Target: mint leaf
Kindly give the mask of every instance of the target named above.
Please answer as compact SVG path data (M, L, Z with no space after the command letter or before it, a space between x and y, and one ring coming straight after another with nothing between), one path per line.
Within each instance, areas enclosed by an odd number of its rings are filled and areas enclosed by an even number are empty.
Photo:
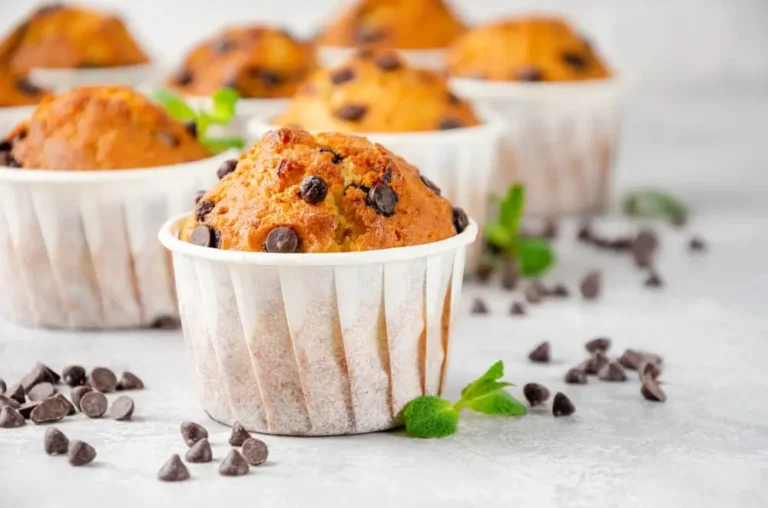
M524 188L520 185L516 185L510 188L505 199L501 202L499 219L502 225L509 231L512 236L517 236L520 221L523 215L525 199L525 193Z
M494 415L505 415L518 416L527 414L526 407L509 394L506 390L499 389L490 392L466 402L465 407L480 413Z
M516 255L522 276L537 276L542 274L554 264L556 257L554 252L548 242L544 239L533 237L521 237L517 239L516 250Z
M511 232L500 223L498 222L487 223L484 229L486 240L502 250L507 251L512 248L515 239Z
M454 434L457 430L459 414L450 402L439 397L429 395L416 398L407 405L403 411L403 417L405 422L406 432L409 436L423 438L442 438Z
M236 137L231 138L204 138L200 140L212 153L217 154L232 149L242 150L245 146L245 142L244 138Z
M483 393L485 389L484 387L489 381L494 382L503 376L504 372L504 366L503 361L500 360L491 366L484 374L464 388L461 393L462 399L467 399L475 397Z
M195 119L197 115L195 111L181 98L177 95L167 90L156 90L152 95L152 99L160 103L173 118L182 122L186 122Z
M649 189L631 192L626 198L623 205L624 211L627 215L641 217L655 218L668 220L676 224L682 224L686 222L688 214L688 209L681 201L670 195L658 190Z
M214 93L212 97L212 110L209 114L216 123L223 124L227 124L231 121L235 114L236 109L236 105L240 97L238 93L233 88L223 88Z

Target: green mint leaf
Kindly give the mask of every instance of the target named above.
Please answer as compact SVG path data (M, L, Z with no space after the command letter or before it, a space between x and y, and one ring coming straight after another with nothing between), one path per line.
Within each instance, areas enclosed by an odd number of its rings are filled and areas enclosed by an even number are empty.
M645 217L669 220L676 224L682 224L686 222L688 214L688 209L681 201L670 195L658 190L649 189L631 192L625 199L623 206L625 213L630 216Z
M245 146L245 142L244 138L236 137L231 138L202 138L201 141L212 153L217 154L232 149L242 150Z
M519 237L515 247L518 262L522 275L527 276L539 276L548 270L555 262L556 256L549 243L544 239L533 237Z
M466 402L465 406L473 411L485 414L496 415L507 415L516 416L525 415L527 411L526 407L509 394L506 390L498 389L475 398Z
M487 223L484 230L486 240L495 246L505 251L509 251L512 247L514 242L514 236L508 229L498 222Z
M475 397L478 393L482 393L481 391L485 383L489 381L495 381L501 378L504 373L504 366L503 361L500 360L492 365L484 374L464 388L461 393L462 399L469 399Z
M442 438L454 434L457 429L459 416L458 412L449 401L435 396L421 396L411 401L403 410L406 432L409 436L423 438Z
M224 88L217 91L212 97L212 110L209 114L216 123L225 125L230 123L235 114L237 102L240 98L239 94L232 88Z
M152 95L152 99L160 103L173 118L182 122L187 122L196 118L197 114L184 100L174 93L167 90L156 90Z
M519 223L523 215L525 200L525 194L524 187L520 185L515 185L509 189L506 197L500 205L499 219L501 223L513 236L517 235L519 227Z

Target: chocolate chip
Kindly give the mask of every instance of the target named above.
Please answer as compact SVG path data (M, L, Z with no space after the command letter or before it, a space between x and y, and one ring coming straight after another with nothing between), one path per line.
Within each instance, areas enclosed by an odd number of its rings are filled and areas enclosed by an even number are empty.
M206 191L204 190L200 190L196 192L194 198L194 203L197 205L203 197L205 195Z
M90 418L101 418L107 410L108 406L107 398L100 392L93 391L82 395L80 402L80 408L83 413Z
M30 372L23 377L20 383L26 393L27 392L38 383L46 382L50 382L50 377L47 375L44 364L38 363Z
M330 72L330 81L335 85L340 85L347 82L352 81L355 77L355 73L354 69L350 68L343 68Z
M569 384L588 384L588 379L586 373L580 368L576 367L568 370L565 376L565 382Z
M689 251L694 252L703 252L707 250L707 246L704 240L698 237L694 237L689 240L688 247Z
M659 288L664 285L663 281L657 272L656 273L653 269L644 282L644 286L651 288Z
M609 350L611 344L611 340L609 338L599 337L589 341L585 345L586 350L591 353L595 353L599 351L604 353Z
M646 400L660 402L666 402L666 395L660 387L658 381L650 376L643 376L641 379L642 384L641 389L641 393Z
M546 341L540 344L529 353L528 357L530 361L537 363L548 363L550 360L550 344Z
M17 384L10 387L4 395L20 404L24 404L26 401L24 390L21 384Z
M64 368L62 374L65 384L71 387L81 386L81 385L85 384L87 378L85 369L81 366L77 365L72 365Z
M328 185L320 176L309 176L301 183L300 190L301 196L307 203L314 204L320 203L326 198L328 190Z
M383 183L375 185L369 190L366 203L376 211L380 215L387 217L393 216L395 212L395 208L399 198L398 194L388 185Z
M250 468L247 462L238 450L232 449L219 467L219 473L223 476L241 476L247 474Z
M344 158L344 157L337 153L333 150L329 148L323 147L318 150L322 153L331 153L333 157L332 158L332 163L334 164L338 164L342 162Z
M77 411L73 404L61 393L57 393L53 396L63 401L64 401L67 406L68 410L67 412L67 416L71 416L76 415Z
M553 296L559 298L566 298L570 296L570 293L567 287L561 284L557 284L550 293Z
M17 428L25 425L26 423L24 417L20 414L18 410L10 406L2 406L0 409L0 428Z
M7 385L5 381L2 379L0 379L0 395L4 394L7 389Z
M486 284L492 276L494 271L494 267L493 263L485 261L481 261L475 270L475 277L478 282L482 284Z
M617 239L610 240L608 244L608 248L615 251L620 252L630 250L633 244L633 239L629 238L615 238Z
M238 159L230 159L221 163L216 173L219 180L223 179L225 177L231 173L235 170L238 163Z
M47 455L59 455L68 453L69 440L63 433L54 427L50 427L46 429L44 436L44 450Z
M78 386L72 390L70 394L73 404L78 411L82 411L80 404L81 400L84 395L93 391L93 389L89 386Z
M555 417L564 416L568 416L572 415L575 411L575 407L571 400L567 396L561 392L559 392L554 396L553 407L553 414Z
M441 196L441 189L432 181L423 175L421 175L420 178L424 185L435 193L436 195Z
M209 442L207 438L202 438L193 444L187 452L185 456L186 461L192 463L207 463L212 461L212 450Z
M384 71L392 71L397 69L402 65L399 59L394 53L382 53L384 54L379 54L374 58L374 62L377 67Z
M193 81L193 74L187 70L182 70L176 77L176 83L181 86L186 86L190 85Z
M226 39L220 39L215 41L211 45L211 50L216 53L221 54L226 53L234 47L234 43Z
M641 366L639 370L641 381L643 376L648 376L654 379L658 379L661 373L660 368L658 364L652 361L645 361Z
M180 428L181 434L186 444L190 447L202 439L210 437L206 429L197 423L189 421L186 421L181 424Z
M540 285L541 284L531 283L526 288L524 291L524 295L529 303L533 304L537 304L541 302L544 297L544 293Z
M179 318L171 316L160 316L153 320L149 327L154 329L169 330L174 330L180 328L180 323ZM215 240L218 244L218 236L214 233Z
M109 409L109 416L115 420L120 421L126 421L131 419L135 406L133 400L127 396L120 396L115 399Z
M165 132L161 131L156 133L156 136L166 145L170 147L177 147L180 145L180 141L172 134Z
M190 476L188 469L183 463L178 454L174 454L161 468L156 476L160 481L169 482L179 482L188 480Z
M54 385L58 384L61 380L61 376L49 367L43 364L39 364L43 368L45 375L45 380L50 383Z
M42 89L34 84L28 79L24 77L15 79L15 88L20 92L24 94L31 95L36 95L41 93Z
M96 458L97 454L94 448L90 445L82 441L74 440L69 443L67 455L69 464L76 467L85 465L91 462Z
M593 271L586 275L579 286L583 297L588 300L592 300L597 298L600 296L602 281L601 273L597 271Z
M0 408L7 406L14 407L12 408L18 409L21 405L19 402L5 395L0 395Z
M612 361L607 364L603 366L600 370L598 374L598 378L603 381L614 382L622 382L627 380L627 377L623 369L619 363L615 361Z
M510 310L510 314L513 315L521 316L526 314L525 308L522 304L518 302L514 302L511 307Z
M582 55L577 53L571 52L565 52L562 56L563 61L570 66L575 69L580 71L585 69L587 66L587 62L586 58Z
M7 140L0 140L0 152L8 152L12 150L13 145L10 141L6 139Z
M185 124L185 128L192 138L197 138L198 132L197 123L194 121L190 121L186 123Z
M277 72L273 70L260 67L252 67L249 71L250 74L255 77L267 88L273 88L278 86L284 82L283 76Z
M577 239L583 242L587 242L591 240L593 235L592 236L591 225L589 224L583 224L579 229L577 235Z
M455 117L447 116L440 119L438 123L438 130L449 130L463 128L464 126L463 122L459 119Z
M216 234L214 229L206 225L199 225L190 233L189 242L192 244L204 247L216 248L218 243Z
M481 315L488 314L489 310L485 301L477 297L473 302L471 310L471 314Z
M37 384L33 387L27 392L27 398L32 401L41 401L45 399L54 395L56 391L52 384L46 382L42 382Z
M30 419L32 411L42 403L40 402L28 402L16 408L24 419Z
M299 239L297 234L291 227L281 226L270 231L264 244L265 251L271 253L295 253L299 251Z
M60 420L69 414L69 406L67 402L59 398L53 397L49 397L41 402L38 406L31 411L30 418L35 424L47 423Z
M550 393L548 389L542 385L535 383L528 383L523 387L523 392L531 407L535 406L549 399Z
M143 389L144 387L143 381L137 376L131 372L127 371L124 371L121 376L116 387L117 391L128 390L136 390Z
M607 356L601 351L596 351L592 356L586 363L584 369L587 374L596 375L600 372L601 369L609 363Z
M11 168L19 168L23 165L8 152L0 152L0 166L3 166Z
M238 422L234 422L229 440L229 444L233 446L241 446L247 439L251 437L250 433Z
M208 214L214 209L216 205L213 201L205 199L201 199L197 204L195 210L195 215L198 222L202 222Z
M635 262L637 266L645 268L650 266L655 252L658 246L658 237L652 230L644 229L639 232L633 241L631 247L631 251Z
M337 117L343 120L353 122L357 122L361 120L366 115L367 111L367 106L358 104L346 104L337 110L335 114Z
M253 437L248 439L243 443L242 450L242 454L246 461L252 466L257 466L265 463L268 457L268 448L266 444L259 439Z
M386 32L380 29L369 27L361 26L356 29L354 35L354 39L356 43L362 44L366 44L375 42L380 40L386 37Z
M462 233L469 225L469 219L466 213L462 208L458 207L454 207L452 211L453 214L452 219L454 227L458 234Z
M95 390L105 393L113 392L115 390L117 383L117 377L110 369L103 367L95 367L88 376L89 385Z
M538 82L543 80L543 75L542 71L533 65L524 65L518 69L515 73L516 79L520 81L531 82Z

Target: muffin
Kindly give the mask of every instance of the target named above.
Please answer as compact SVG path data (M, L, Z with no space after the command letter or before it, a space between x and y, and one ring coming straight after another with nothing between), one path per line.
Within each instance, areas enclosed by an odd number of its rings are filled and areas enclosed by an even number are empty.
M446 66L453 76L494 81L555 82L565 82L607 78L610 74L605 64L586 39L573 30L563 19L552 17L528 17L504 21L472 30L457 40L448 53Z
M476 126L479 122L470 104L455 95L450 91L445 78L432 71L413 68L392 51L360 51L337 68L318 70L297 93L287 110L274 120L275 125L288 125L313 130L336 130L346 132L384 133L389 132L415 132L445 130Z
M37 86L33 83L26 76L11 71L7 66L0 63L0 108L27 106L36 104L49 93L46 89Z
M178 320L170 261L156 239L156 233L164 219L187 208L195 192L214 183L216 167L232 154L214 156L183 126L147 98L130 89L121 87L91 87L45 98L30 117L21 123L0 144L0 194L6 206L0 208L0 274L5 283L0 299L0 312L6 319L22 325L80 329L167 326Z
M266 134L247 154L220 169L221 181L203 196L191 216L173 218L161 229L160 240L172 251L184 336L195 362L203 408L213 419L231 425L237 421L251 431L288 435L330 435L363 433L396 427L398 414L410 400L424 394L439 394L444 386L453 319L460 294L466 245L474 240L477 228L408 162L364 138L339 133L317 134L283 128Z
M291 97L308 74L316 66L312 47L296 40L285 30L259 26L229 28L198 45L185 58L180 70L168 79L166 85L186 95L197 96L209 96L222 87L235 88L243 98L284 98Z

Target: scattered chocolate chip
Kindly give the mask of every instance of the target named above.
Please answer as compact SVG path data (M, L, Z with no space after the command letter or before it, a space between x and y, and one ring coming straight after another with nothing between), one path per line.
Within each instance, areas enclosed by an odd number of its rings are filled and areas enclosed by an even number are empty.
M422 175L420 177L425 186L434 192L436 195L441 196L441 189L432 181L426 177Z
M176 77L176 83L181 86L186 86L190 85L193 81L193 74L187 70L182 70Z
M546 341L540 344L529 353L528 357L530 361L537 363L549 363L550 359L550 344Z
M241 446L247 439L251 437L250 433L238 422L234 422L229 440L229 444L233 446Z
M84 395L93 391L93 389L89 386L78 386L72 390L70 394L73 404L78 411L81 411L80 401Z
M211 45L211 50L216 53L221 54L226 53L234 47L234 44L230 41L226 39L221 39L214 41Z
M18 410L10 406L2 406L0 409L0 428L17 428L25 425L26 423L24 417L20 414Z
M570 295L568 288L562 284L559 284L554 287L550 293L552 297L561 298L568 298Z
M290 227L286 226L282 226L271 230L267 236L264 246L266 252L273 253L295 253L299 251L299 239L297 233Z
M238 163L238 159L230 159L221 163L216 173L219 180L223 179L225 177L231 173L235 170Z
M89 385L95 390L105 393L113 392L117 385L117 377L110 369L103 367L95 367L88 376Z
M250 468L247 462L240 452L235 449L231 449L229 453L220 465L219 470L220 475L225 476L241 476L247 474Z
M652 361L645 361L639 369L641 381L644 376L648 376L655 380L657 380L661 373L660 368L658 364Z
M587 66L587 61L584 56L580 54L572 52L565 52L562 56L563 61L567 64L573 68L577 70L584 70Z
M340 85L347 82L352 81L355 77L355 73L354 69L350 68L341 68L343 69L338 69L330 73L330 81L335 85Z
M609 241L608 248L618 252L629 250L632 248L633 242L632 238L617 238Z
M178 317L168 316L160 316L153 320L149 327L154 329L169 330L174 330L180 328L180 321ZM218 243L218 238L214 231L214 236L217 243Z
M643 376L641 379L642 384L641 389L641 393L646 400L660 402L666 402L666 396L662 389L661 389L657 380L650 376Z
M489 313L489 310L485 301L477 297L473 302L471 310L471 314L480 315L484 315Z
M0 395L0 408L4 406L9 406L18 409L21 405L19 402L5 395Z
M597 298L600 296L602 281L602 277L600 272L594 271L586 275L579 286L583 297L588 300L592 300Z
M116 387L117 391L130 390L136 390L143 389L144 387L143 381L137 376L131 372L127 371L124 371L121 376Z
M109 416L115 420L120 421L126 421L131 419L134 411L134 402L129 396L120 396L115 399L109 409Z
M592 340L588 341L585 345L586 350L591 353L595 353L599 351L604 353L609 350L612 341L608 338L603 337L599 337Z
M328 186L324 179L318 176L308 176L302 183L300 187L301 196L307 203L314 204L320 203L326 198L328 190Z
M15 88L20 92L24 94L31 95L37 95L41 93L42 89L34 84L30 80L25 77L15 79Z
M576 367L568 370L565 376L565 382L569 384L588 384L588 378L585 372L580 368Z
M587 242L591 240L593 235L592 234L591 225L587 223L580 226L577 235L577 239L583 242Z
M23 388L25 392L29 392L32 387L39 383L45 382L49 382L50 380L46 373L45 366L39 363L38 362L32 370L22 378L20 384Z
M73 404L61 393L57 393L53 396L63 401L67 406L68 410L67 412L67 416L71 416L76 415L77 411Z
M198 226L190 233L189 242L192 244L204 247L216 248L217 240L217 236L214 229L204 224Z
M510 291L514 290L517 286L520 278L519 273L519 266L516 260L512 259L505 259L502 270L503 269L501 281L501 285L505 290Z
M41 402L38 406L31 411L30 418L35 424L47 423L62 420L69 412L69 405L67 401L54 397L49 397Z
M528 302L532 304L536 304L540 303L543 299L544 295L541 290L541 286L534 283L530 283L526 288L524 292L525 297Z
M41 401L52 396L57 392L53 385L47 382L43 382L37 384L33 387L27 392L27 398L32 401Z
M181 434L186 444L190 447L202 439L210 437L206 429L197 423L189 421L186 421L181 424L180 428Z
M192 445L191 447L187 452L185 456L186 461L192 463L207 463L212 461L212 450L209 442L207 438L202 438Z
M375 210L380 215L386 217L390 217L394 215L396 206L399 199L398 194L389 185L382 183L373 186L369 191L367 197L366 204Z
M518 302L514 302L511 307L510 310L510 314L512 315L521 316L526 314L525 308L522 304Z
M455 117L447 116L440 119L438 123L438 130L449 130L463 128L464 126L463 122L459 119Z
M185 128L192 138L197 138L198 132L197 123L194 121L190 121L186 123L185 124Z
M567 396L561 392L559 392L554 396L553 407L553 414L555 417L564 416L568 416L572 415L575 411L575 407L571 400Z
M243 443L242 450L242 455L250 466L257 466L265 463L268 457L268 448L266 444L259 439L253 437L248 439Z
M94 448L90 445L84 442L78 440L74 440L69 443L67 455L69 464L73 466L82 466L91 462L96 458L97 454Z
M535 383L528 383L523 387L523 392L531 407L535 406L549 399L550 395L549 390L545 386Z
M596 351L592 356L586 363L584 369L587 374L593 375L597 375L603 367L607 365L609 361L606 355L601 351Z
M377 67L386 72L396 70L402 65L399 59L395 54L391 53L382 53L384 54L379 54L374 58L374 62Z
M458 234L462 233L469 225L469 219L466 213L462 208L458 207L453 207L453 223L454 227Z
M54 427L50 427L46 429L44 436L44 450L47 455L59 455L68 453L69 440L63 433Z
M366 115L367 111L367 106L358 104L346 104L340 108L336 111L335 115L342 120L353 122L360 121Z
M614 382L622 382L627 380L627 377L622 367L619 363L615 361L611 361L602 367L598 373L598 378L603 381Z
M644 286L651 288L659 288L664 285L663 281L656 271L652 270L644 282Z
M689 251L694 252L703 252L707 250L707 246L703 239L698 237L694 237L690 239L688 245Z
M318 150L322 153L331 153L333 157L331 162L334 164L338 164L342 162L344 158L344 157L337 153L333 150L332 149L323 147Z
M543 80L543 74L541 70L535 66L531 65L524 65L518 69L515 73L516 78L521 81L530 82L538 82Z
M81 396L80 403L80 409L84 414L90 418L101 418L107 410L108 404L107 398L101 392L92 391Z
M34 409L42 403L40 402L28 402L16 408L23 417L27 420L31 418L31 414Z
M618 362L624 367L628 369L635 370L639 369L644 360L644 356L639 351L628 349L618 358Z
M7 388L7 386L6 382L2 379L0 379L0 395L3 395L5 392Z
M81 385L85 384L87 377L85 369L81 366L76 365L72 365L64 368L62 374L65 384L71 387L81 386Z
M659 242L657 234L653 231L648 229L644 229L640 231L632 242L631 249L632 255L637 266L645 268L650 266L655 252L657 250Z
M208 214L214 209L216 205L213 201L205 199L201 199L197 204L195 208L195 215L198 222L202 222Z
M24 390L21 384L17 384L10 387L4 395L20 404L24 404L26 401Z
M479 283L485 284L489 281L492 276L494 271L494 267L493 263L486 261L481 261L478 265L475 271L475 277Z

